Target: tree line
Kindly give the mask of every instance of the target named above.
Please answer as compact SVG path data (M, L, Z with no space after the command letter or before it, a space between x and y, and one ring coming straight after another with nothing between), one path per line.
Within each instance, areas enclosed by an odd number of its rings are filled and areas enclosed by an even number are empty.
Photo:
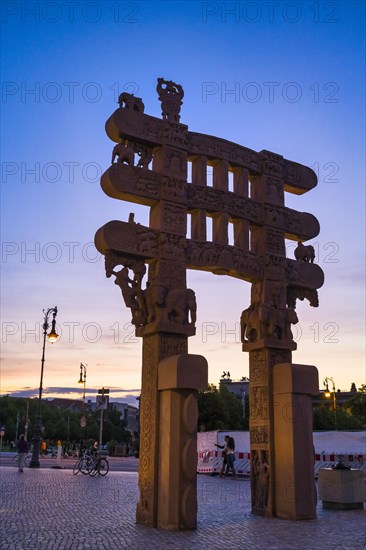
M230 392L223 384L219 389L214 385L209 385L208 390L199 392L198 401L199 418L198 419L198 431L223 430L248 430L250 413L249 398L245 399L245 412L241 400ZM353 396L351 399L342 405L338 405L335 411L332 406L323 404L313 407L313 429L326 431L331 430L362 430L366 429L366 384L363 384Z
M62 408L55 407L43 400L41 404L42 425L43 423L42 435L43 439L51 441L77 441L81 438L99 440L100 416L100 411L93 412L86 408L85 412L86 420L86 427L82 429L80 425L81 413ZM9 396L5 396L0 398L0 422L5 428L4 443L15 441L16 437L27 432L27 439L32 440L36 425L36 419L38 412L38 399L16 398ZM113 440L120 443L130 443L132 434L126 430L126 421L121 419L119 411L112 406L104 411L103 434L103 441L107 442ZM25 429L28 417L28 430Z
M211 384L207 390L198 392L198 431L223 430L248 430L250 414L249 400L248 396L244 403L227 389L224 385L219 388ZM100 412L86 411L87 424L83 430L80 426L81 413L51 406L47 401L42 401L43 438L50 441L77 441L81 438L99 440ZM355 393L352 398L341 406L337 406L336 411L330 406L321 405L313 408L313 430L366 430L366 384L363 384ZM31 440L34 434L38 405L38 399L14 398L9 396L5 396L0 398L0 424L5 426L4 443L15 441L16 437L26 432L26 423L28 414L28 440ZM117 443L131 443L132 434L126 429L126 423L114 407L110 406L104 413L103 434L103 441L113 441Z

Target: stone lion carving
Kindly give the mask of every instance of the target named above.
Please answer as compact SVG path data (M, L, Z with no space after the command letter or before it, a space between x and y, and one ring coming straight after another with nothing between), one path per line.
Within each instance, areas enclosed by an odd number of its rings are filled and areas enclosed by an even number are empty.
M299 261L303 261L313 263L315 258L315 250L313 246L311 245L306 245L308 246L303 245L301 241L298 241L298 245L294 252L295 258Z

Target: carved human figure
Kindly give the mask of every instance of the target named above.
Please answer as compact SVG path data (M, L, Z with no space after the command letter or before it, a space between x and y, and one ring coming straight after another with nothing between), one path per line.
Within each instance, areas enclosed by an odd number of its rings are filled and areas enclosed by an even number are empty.
M125 304L129 308L134 307L136 303L135 298L136 294L135 289L133 286L134 281L129 277L129 270L127 266L124 266L120 271L116 271L112 270L111 273L115 275L115 284L120 287Z
M268 502L269 484L269 476L270 472L269 465L267 460L266 451L262 450L259 455L258 476L259 480L258 487L258 498L257 503L259 508L264 510L266 507Z
M298 241L298 245L296 249L295 248L294 253L296 260L301 261L313 263L315 258L315 250L313 246L311 245L306 245L308 246L303 245L301 241Z
M118 162L124 163L134 167L134 149L126 142L122 142L115 145L113 149L112 155L112 159L111 163L113 164L116 157L118 156Z
M129 273L129 268L126 264L119 272L112 270L111 273L115 275L115 284L119 286L121 290L125 305L131 309L132 319L131 323L138 327L146 324L146 306L144 292L141 287L142 279L146 271L145 265L141 262L137 262L133 264L134 274L134 278L130 280Z
M153 156L151 149L145 146L141 146L138 150L138 153L140 157L138 161L137 166L143 169L149 169L149 165L152 160Z
M162 104L162 112L163 120L167 120L171 122L175 122L178 123L180 119L180 108L182 104L182 99L184 96L184 92L182 86L171 81L164 80L162 77L157 79L158 82L156 90L158 91L159 99Z

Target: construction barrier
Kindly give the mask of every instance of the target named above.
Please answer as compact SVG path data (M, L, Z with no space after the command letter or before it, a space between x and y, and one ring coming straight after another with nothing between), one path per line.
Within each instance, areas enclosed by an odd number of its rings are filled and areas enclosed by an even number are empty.
M234 466L237 474L242 476L250 475L250 467L249 436L249 432L217 431L210 432L198 432L197 450L198 458L197 471L198 473L215 475L220 473L223 461L223 451L215 445L223 445L225 434L233 436L236 443L235 458ZM328 468L334 466L337 462L341 461L353 469L364 470L366 477L366 452L356 452L350 453L343 450L338 447L339 452L328 453L324 452L319 453L315 452L314 463L314 476L317 477L319 468ZM329 432L325 432L321 435L318 431L314 436L314 443L321 443L321 448L326 447ZM333 441L336 436L338 443L342 440L342 435L347 435L347 445L350 445L350 438L352 438L352 432L336 432L331 435ZM356 446L362 447L362 443L365 433L355 432L354 437Z

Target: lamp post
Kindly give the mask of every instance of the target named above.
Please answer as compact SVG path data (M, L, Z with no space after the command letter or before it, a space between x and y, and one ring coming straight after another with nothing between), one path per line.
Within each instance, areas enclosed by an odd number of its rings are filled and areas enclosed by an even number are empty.
M84 430L86 426L85 408L86 390L86 378L87 368L86 370L87 365L85 365L82 363L80 363L80 377L78 383L79 384L83 384L83 413L81 418L80 423L82 430Z
M56 332L55 328L56 324L57 306L56 307L47 309L47 311L43 310L44 315L43 332L43 344L41 364L41 371L39 392L38 405L38 414L36 418L35 434L33 440L33 451L30 466L32 468L36 468L40 467L39 456L40 452L41 432L42 427L41 404L43 385L43 377L45 358L45 351L46 337L51 344L58 340L59 336ZM47 335L47 331L49 327L49 318L52 313L53 316L51 326L51 330Z
M102 444L103 440L102 436L103 432L103 414L104 410L108 410L109 398L109 391L111 390L103 388L100 390L98 390L98 394L96 400L97 410L100 410L100 420L99 443L99 449L101 452L102 448Z
M325 397L330 398L333 392L333 400L334 420L335 430L337 430L337 413L336 394L336 390L334 381L332 377L326 377L323 383L325 387L325 389L324 393ZM332 384L332 393L329 389L329 385L330 381Z

